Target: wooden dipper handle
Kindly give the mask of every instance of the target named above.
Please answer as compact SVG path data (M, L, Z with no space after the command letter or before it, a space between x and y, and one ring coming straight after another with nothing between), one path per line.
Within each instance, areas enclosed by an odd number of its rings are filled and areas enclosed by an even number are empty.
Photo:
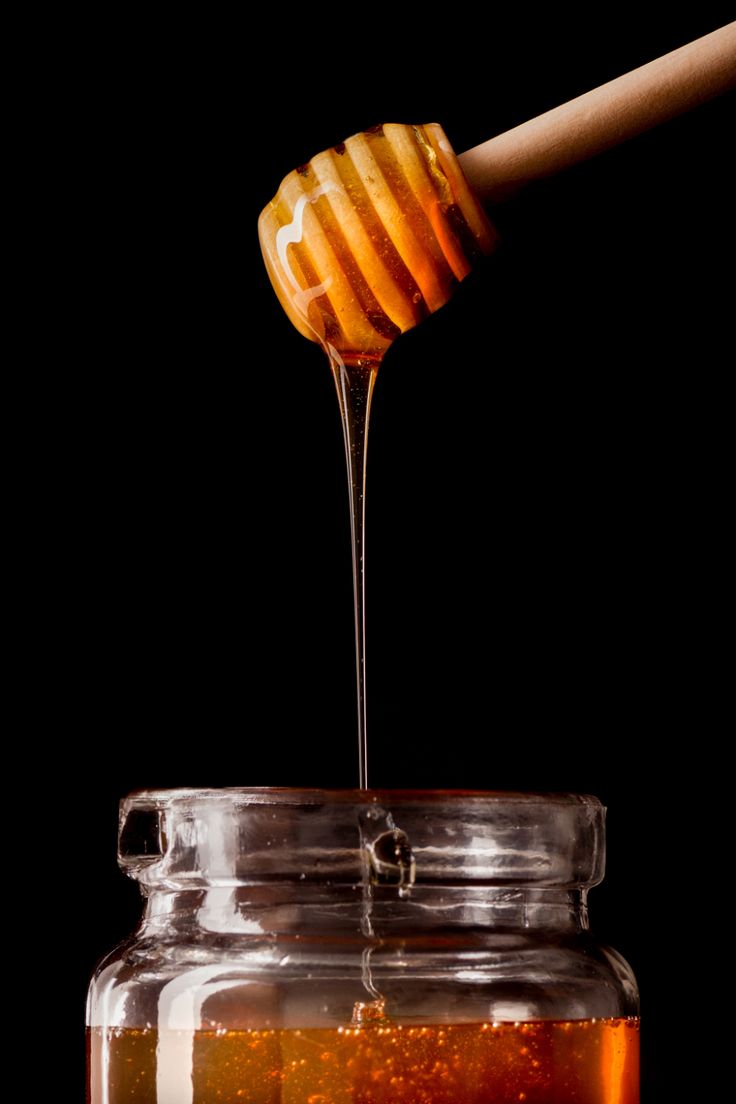
M459 160L470 184L481 202L493 203L506 198L530 181L554 174L670 119L736 86L736 21L516 127L460 155Z

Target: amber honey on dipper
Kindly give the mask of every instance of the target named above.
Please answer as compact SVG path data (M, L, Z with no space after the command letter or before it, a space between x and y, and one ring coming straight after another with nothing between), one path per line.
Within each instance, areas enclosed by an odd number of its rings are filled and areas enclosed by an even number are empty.
M282 182L278 192L259 217L259 236L267 270L287 316L303 335L322 344L332 359L380 358L393 340L446 303L480 257L493 251L498 236L469 187L442 128L436 123L416 126L389 123L351 137L290 173Z

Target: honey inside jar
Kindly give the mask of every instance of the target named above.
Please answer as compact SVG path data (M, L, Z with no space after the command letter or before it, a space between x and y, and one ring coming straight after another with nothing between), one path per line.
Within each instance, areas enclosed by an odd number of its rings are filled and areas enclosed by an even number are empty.
M639 1104L639 1023L635 1018L598 1020L422 1025L373 1024L363 1027L272 1030L206 1030L160 1034L154 1029L92 1029L89 1034L91 1087L88 1104L382 1104L586 1104Z

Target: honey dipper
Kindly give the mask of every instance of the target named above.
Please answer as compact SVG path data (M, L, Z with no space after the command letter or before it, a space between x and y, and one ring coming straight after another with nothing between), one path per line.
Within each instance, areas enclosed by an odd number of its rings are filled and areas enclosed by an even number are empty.
M704 37L456 157L441 127L436 123L420 126L388 124L352 137L289 174L258 220L261 246L271 281L289 318L303 335L321 344L329 356L341 410L349 476L355 615L360 786L368 788L368 770L365 672L364 555L366 450L372 391L381 358L394 339L446 303L479 257L491 253L498 238L482 207L509 196L527 182L555 173L661 123L736 85L736 21Z
M322 344L332 360L363 358L376 363L394 339L447 302L478 257L491 252L498 237L481 206L505 199L527 183L568 168L736 86L736 26L734 22L457 156L437 123L420 126L389 124L355 135L290 173L258 220L261 246L271 281L289 318L303 335Z

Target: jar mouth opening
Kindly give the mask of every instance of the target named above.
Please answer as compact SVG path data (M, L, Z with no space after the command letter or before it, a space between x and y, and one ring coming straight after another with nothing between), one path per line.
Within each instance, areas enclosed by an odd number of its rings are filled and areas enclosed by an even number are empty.
M564 792L539 792L464 790L458 789L332 789L289 787L248 787L192 788L178 788L134 791L124 799L123 804L144 804L162 808L181 803L231 800L234 806L247 805L321 806L326 804L367 806L389 802L400 807L417 805L479 808L486 805L490 808L506 805L518 805L530 807L551 806L584 806L594 809L604 808L599 799L593 795Z
M369 872L378 884L453 884L590 886L602 878L605 810L597 798L585 795L479 791L410 790L334 790L279 788L164 790L134 793L120 803L119 859L125 870L149 884L227 886L270 883L276 880L356 884Z

